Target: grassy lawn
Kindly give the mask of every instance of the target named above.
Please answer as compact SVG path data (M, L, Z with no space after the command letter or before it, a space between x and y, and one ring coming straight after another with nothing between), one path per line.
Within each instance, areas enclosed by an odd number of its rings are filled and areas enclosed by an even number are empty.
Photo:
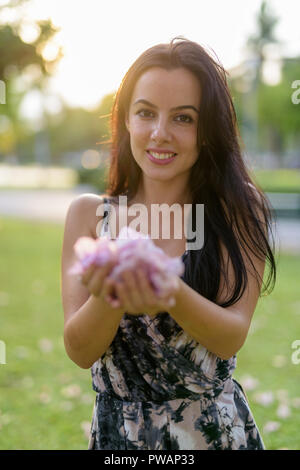
M95 394L92 389L90 371L78 368L67 356L63 342L63 315L60 293L60 261L63 227L59 225L31 222L2 218L0 222L1 253L0 274L0 339L6 344L6 364L0 364L0 449L87 449L88 438L86 432L90 425ZM238 363L234 376L245 388L252 411L265 443L267 449L299 449L300 407L300 364L292 364L292 342L300 338L300 305L299 278L300 256L281 255L278 267L278 283L271 295L260 300L256 309L247 340L238 355Z
M300 169L289 169L281 168L283 169L263 170L257 170L253 176L254 179L260 186L265 192L273 192L296 193L300 192Z

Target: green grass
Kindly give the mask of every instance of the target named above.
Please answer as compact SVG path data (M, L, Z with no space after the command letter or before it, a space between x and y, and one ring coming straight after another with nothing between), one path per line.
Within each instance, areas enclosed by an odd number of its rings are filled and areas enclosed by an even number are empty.
M0 339L6 343L6 364L0 364L0 449L87 449L88 440L82 428L82 423L90 424L95 393L92 389L90 371L81 369L68 358L63 345L63 315L60 293L60 262L63 227L59 225L29 222L5 218L0 220L1 257L0 270ZM256 389L252 391L246 390L252 411L265 443L267 449L299 449L300 413L293 400L300 397L299 387L300 365L293 364L291 360L293 341L300 338L299 256L281 255L278 267L278 282L272 294L259 300L246 342L238 354L238 362L234 376L239 382L247 374L259 381ZM279 402L277 392L285 390L292 415L286 418L279 418L276 413ZM273 391L275 399L268 407L256 402L255 393ZM279 430L269 433L264 431L264 427L268 421L280 422ZM273 361L275 356L280 356L284 366L275 368ZM53 346L47 353L46 345ZM44 339L44 347L39 343Z
M300 193L300 169L289 169L281 168L283 169L265 170L259 170L255 171L253 175L254 179L265 192L273 192L296 193Z
M0 273L0 339L6 343L6 365L0 365L0 449L87 449L87 440L81 427L81 423L90 421L95 393L91 386L90 371L81 369L69 359L65 351L63 341L63 313L60 296L60 258L63 230L59 225L33 223L0 219L1 254ZM81 390L80 396L68 397L66 387L77 384ZM48 352L41 351L39 343L43 338L52 342L53 350Z

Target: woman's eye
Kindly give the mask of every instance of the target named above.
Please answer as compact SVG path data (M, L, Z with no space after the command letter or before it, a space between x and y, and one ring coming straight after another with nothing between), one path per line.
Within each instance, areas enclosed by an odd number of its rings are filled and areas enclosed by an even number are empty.
M144 118L151 117L153 116L153 112L150 111L150 110L143 109L137 112L137 114L141 117L146 117Z
M187 123L191 123L193 120L190 116L186 115L179 115L175 117L175 119L181 122Z

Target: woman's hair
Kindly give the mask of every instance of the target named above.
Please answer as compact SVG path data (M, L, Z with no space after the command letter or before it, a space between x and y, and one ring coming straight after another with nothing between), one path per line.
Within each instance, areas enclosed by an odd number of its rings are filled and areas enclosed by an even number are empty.
M199 155L190 172L189 186L193 197L193 215L196 204L204 204L204 221L205 237L203 247L199 250L190 250L185 258L186 267L183 279L193 288L208 299L216 302L220 281L220 272L224 273L227 288L229 284L227 272L222 262L220 240L227 249L235 274L235 283L228 299L220 305L226 308L239 300L245 291L248 280L247 272L242 253L248 247L255 256L270 263L270 270L266 283L260 293L264 293L271 284L273 289L276 278L276 266L273 254L274 248L269 246L269 239L272 234L272 213L267 199L263 192L252 180L244 163L239 142L240 136L238 131L236 114L226 79L226 72L222 66L213 59L203 47L196 43L181 37L173 39L169 44L159 44L147 50L135 61L126 74L115 96L111 117L112 143L107 193L111 196L127 195L129 202L136 192L141 178L141 170L132 155L130 144L130 138L125 122L135 84L140 76L149 68L156 67L171 70L182 67L193 73L199 80L201 88L201 99L198 129L198 141ZM248 256L249 262L255 270L256 280L262 281L252 263Z

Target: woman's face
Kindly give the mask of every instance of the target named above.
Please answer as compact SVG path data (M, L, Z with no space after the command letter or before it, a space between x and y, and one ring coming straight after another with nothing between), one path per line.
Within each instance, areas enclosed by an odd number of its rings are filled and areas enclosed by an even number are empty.
M167 70L158 67L154 67L141 74L134 88L126 121L126 125L130 136L130 143L133 156L146 177L157 180L165 181L180 176L188 176L191 168L198 158L197 136L201 91L199 81L191 72L184 68L179 68L172 70Z

